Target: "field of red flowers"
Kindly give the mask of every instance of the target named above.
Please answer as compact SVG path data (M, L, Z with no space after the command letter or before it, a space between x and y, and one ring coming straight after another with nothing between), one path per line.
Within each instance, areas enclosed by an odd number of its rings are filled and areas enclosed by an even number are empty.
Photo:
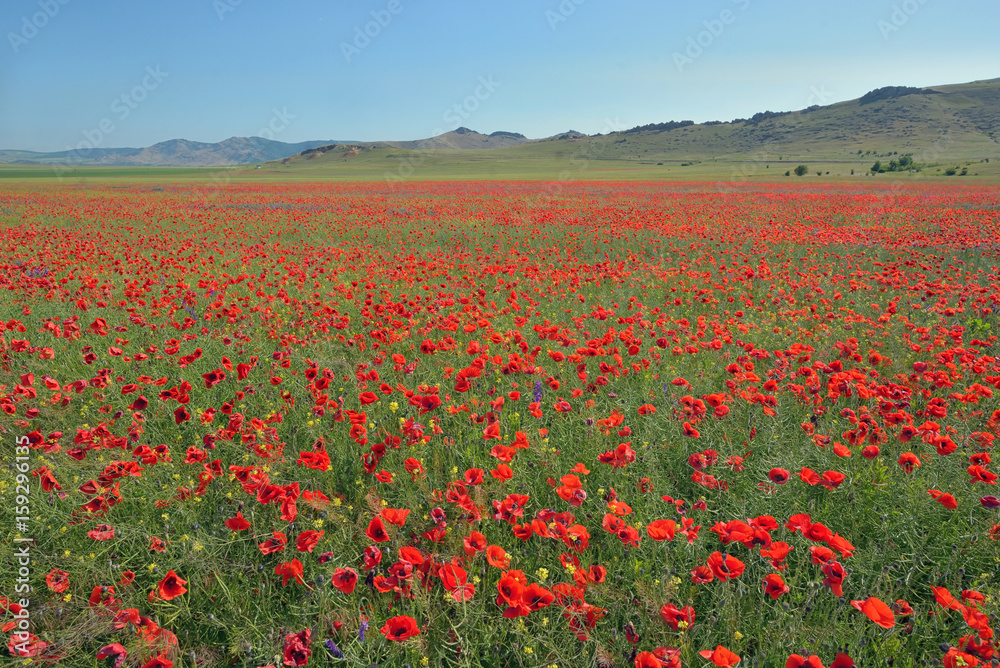
M68 666L638 666L998 666L995 624L1000 610L1000 509L993 446L1000 429L1000 194L996 188L760 185L720 189L706 184L541 184L507 183L233 185L213 192L193 186L8 186L0 194L0 456L4 553L0 563L2 653Z

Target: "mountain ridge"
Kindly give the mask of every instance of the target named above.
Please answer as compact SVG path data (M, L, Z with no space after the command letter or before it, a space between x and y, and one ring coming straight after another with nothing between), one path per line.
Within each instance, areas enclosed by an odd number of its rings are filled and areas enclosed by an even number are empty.
M288 143L256 137L232 137L217 143L172 139L142 148L96 148L86 151L37 152L0 150L0 163L67 165L211 167L279 163L286 166L306 159L315 164L393 150L405 152L385 154L395 159L412 152L474 154L484 151L507 158L568 155L584 144L594 159L645 160L699 160L771 151L804 157L841 154L846 150L866 155L883 151L929 151L937 157L976 155L994 157L1000 144L1000 78L922 87L888 86L877 88L856 99L794 111L763 111L730 121L663 121L591 136L571 130L535 140L519 133L501 130L486 134L462 126L430 138L401 141L320 140Z
M0 163L72 165L123 166L180 166L201 167L238 165L267 162L298 154L316 146L335 145L348 142L335 140L317 140L293 143L288 143L257 137L239 137L234 136L217 143L199 142L183 139L170 139L144 148L99 148L50 152L6 151L0 149Z
M973 161L1000 160L1000 78L918 88L891 86L877 88L856 99L791 111L761 111L748 118L697 123L689 120L652 123L596 135L567 132L542 139L521 141L487 151L455 151L451 139L456 136L481 140L487 136L469 131L446 133L430 140L359 144L349 157L330 150L305 166L300 155L283 159L279 165L269 164L264 167L293 171L298 168L358 174L405 175L411 165L422 165L426 172L436 160L446 169L461 169L462 164L488 175L492 168L515 171L511 165L518 161L541 173L551 169L572 174L603 160L635 164L685 167L718 161L738 163L745 169L769 168L767 162L800 164L821 161L864 172L878 157L911 154L916 165L962 160Z

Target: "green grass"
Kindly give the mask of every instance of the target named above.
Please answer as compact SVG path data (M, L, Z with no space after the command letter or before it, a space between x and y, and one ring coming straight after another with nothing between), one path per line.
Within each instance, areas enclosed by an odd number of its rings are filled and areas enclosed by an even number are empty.
M259 171L252 166L209 168L109 167L80 166L59 174L50 167L14 165L0 165L0 179L7 181L42 182L79 185L104 182L185 183L212 189L231 183L314 181L350 182L357 181L381 181L394 184L424 181L482 180L526 180L568 185L576 182L607 181L711 181L734 185L749 183L788 182L881 183L887 185L928 181L957 184L996 183L1000 178L1000 159L983 162L958 159L925 164L920 172L865 175L875 159L809 161L807 176L783 175L803 162L798 159L714 159L695 160L688 166L681 166L691 159L637 160L591 157L585 148L574 154L526 156L508 153L511 149L495 149L491 151L411 151L400 149L379 148L350 159L341 158L339 153L308 161L295 158L286 163L266 163ZM943 173L950 167L967 168L969 175L949 177Z
M109 179L136 181L159 179L173 180L177 179L196 180L200 178L210 179L214 174L225 173L230 168L153 167L85 166L0 164L0 179L12 181L46 181L62 184L71 184L76 185Z

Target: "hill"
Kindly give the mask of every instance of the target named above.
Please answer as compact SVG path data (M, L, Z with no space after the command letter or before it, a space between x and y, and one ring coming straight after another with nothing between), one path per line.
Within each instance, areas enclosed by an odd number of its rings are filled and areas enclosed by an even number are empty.
M341 143L329 140L288 143L257 137L233 137L217 143L207 143L178 139L161 142L147 148L97 148L89 150L75 150L45 153L24 151L0 151L0 163L63 165L140 166L226 166L271 161L294 155L313 147Z
M420 142L388 142L355 145L351 151L328 150L320 154L297 155L263 167L274 174L368 178L436 178L453 170L460 175L484 177L576 178L602 170L625 173L638 170L645 175L716 177L723 175L764 176L764 170L777 170L780 175L804 162L812 170L835 174L865 173L876 160L911 154L915 168L925 173L945 173L951 165L983 164L982 171L992 173L1000 156L1000 79L924 88L883 87L854 100L788 112L763 111L745 119L699 123L673 120L590 137L572 131L541 140L517 140L510 145L490 149L474 145L486 135L458 131Z
M494 132L488 135L463 127L459 127L455 130L431 138L412 141L384 142L385 144L399 148L414 150L433 150L440 149L463 150L476 150L500 148L522 145L533 141L518 133L502 131Z

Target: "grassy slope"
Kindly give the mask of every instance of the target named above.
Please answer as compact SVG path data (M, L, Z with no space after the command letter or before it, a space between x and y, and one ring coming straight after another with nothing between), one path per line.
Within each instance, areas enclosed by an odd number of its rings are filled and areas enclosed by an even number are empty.
M57 183L78 184L110 178L124 178L140 180L147 179L162 179L202 177L210 180L214 174L225 174L229 168L156 167L98 166L62 166L11 164L0 164L0 181L23 181L50 180Z
M809 164L811 174L829 171L832 177L866 172L878 156L893 152L914 154L916 161L927 166L922 175L935 176L952 166L969 166L969 173L991 178L999 177L1000 145L995 138L1000 129L1000 79L987 82L936 87L937 94L907 96L863 105L857 100L839 103L810 112L798 112L754 124L697 125L665 132L620 133L570 140L548 140L516 147L486 151L408 151L401 149L373 149L348 158L339 150L308 158L300 156L265 165L265 173L279 177L392 178L408 175L412 178L531 178L565 180L612 178L757 180L783 177L784 172L800 164Z
M887 182L941 176L948 167L969 167L965 181L1000 181L1000 78L990 81L934 87L936 94L912 95L862 105L858 100L837 103L808 112L797 112L756 123L729 123L718 125L696 125L665 132L620 133L576 139L547 140L519 146L486 150L408 150L395 147L365 148L358 152L335 150L266 163L263 169L83 167L61 172L63 182L85 183L91 180L126 177L135 180L192 180L213 183L221 180L365 180L526 179L552 181L607 180L717 180L738 182L785 179L784 173L801 163L809 166L808 178L851 178L862 178L879 155L912 153L923 169L920 173L886 174L873 177ZM0 179L54 179L59 175L49 166L0 165Z

